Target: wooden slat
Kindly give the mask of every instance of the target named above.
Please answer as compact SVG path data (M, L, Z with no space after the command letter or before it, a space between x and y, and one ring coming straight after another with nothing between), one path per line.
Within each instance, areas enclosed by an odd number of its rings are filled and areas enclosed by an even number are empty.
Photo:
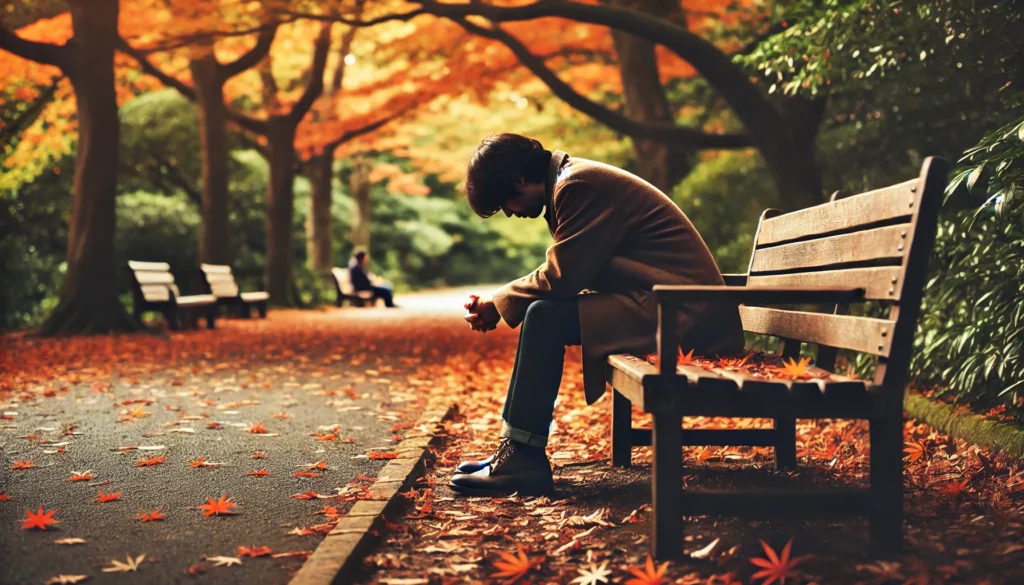
M236 284L232 282L228 283L211 283L211 294L212 294L220 298L232 298L237 297L239 292Z
M748 285L752 287L763 286L804 286L864 288L864 299L899 301L903 283L898 281L901 274L901 266L857 268L842 270L832 270L789 274L767 275L754 275L749 278Z
M681 497L684 515L720 515L765 518L772 517L798 515L845 516L867 515L869 508L869 491L863 488L816 488L812 489L768 490L683 490Z
M202 263L200 267L202 271L209 275L216 274L231 274L233 269L228 265L218 265L208 264Z
M221 282L235 283L235 279L230 273L226 274L220 273L212 273L210 274L206 274L205 276L208 283L223 283Z
M216 303L217 299L213 294L203 294L199 295L180 296L176 299L178 306L201 306Z
M784 310L758 307L740 306L740 313L744 330L751 332L789 338L888 357L894 323L889 320L873 318Z
M890 226L812 240L787 244L755 250L751 269L752 277L754 272L778 271L838 265L855 262L891 259L901 259L906 248L909 224L900 224L894 226Z
M773 429L682 429L682 436L683 445L696 446L774 446L774 441ZM631 434L633 446L647 446L651 444L651 429L632 428Z
M269 293L265 291L255 291L251 292L242 292L240 296L244 302L263 302L269 300Z
M128 261L128 266L133 270L157 271L170 272L170 267L169 263L159 262Z
M824 234L845 230L911 215L918 210L921 190L910 191L919 184L918 178L895 185L858 195L843 198L827 203L766 219L760 223L756 245L762 245L799 239L807 236Z
M170 291L167 286L160 284L145 284L140 286L140 289L143 299L148 302L153 302L170 301Z
M660 285L654 285L653 290L657 303L671 302L680 305L689 302L724 302L770 304L830 304L854 302L863 299L863 292L857 287L811 287L789 286L776 287L754 286Z
M136 271L133 273L135 279L140 285L153 284L169 284L174 283L174 276L169 272Z
M646 375L657 375L657 368L644 360L630 354L615 354L608 357L606 368L606 379L611 386L617 390L638 408L643 409L643 399L644 395L643 380Z

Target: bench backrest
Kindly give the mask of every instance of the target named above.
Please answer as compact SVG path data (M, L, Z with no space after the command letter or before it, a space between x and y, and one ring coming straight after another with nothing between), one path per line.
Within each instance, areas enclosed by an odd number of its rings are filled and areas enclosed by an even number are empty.
M333 266L332 271L338 291L343 295L352 296L356 295L356 291L351 281L351 275L348 268L334 267Z
M132 276L133 288L136 298L152 303L168 302L181 295L170 270L170 265L162 262L127 261L128 269Z
M230 265L216 265L204 263L200 265L200 270L204 278L205 288L204 292L212 294L219 298L233 298L239 296L239 289Z
M748 269L747 286L829 286L863 288L865 300L878 301L889 307L887 318L847 316L847 306L834 306L831 314L749 306L740 306L744 330L815 344L821 347L853 350L878 356L875 383L902 390L905 384L909 357L946 182L947 164L940 158L925 159L919 178L846 198L834 195L830 202L784 214L777 210L766 210L762 215Z

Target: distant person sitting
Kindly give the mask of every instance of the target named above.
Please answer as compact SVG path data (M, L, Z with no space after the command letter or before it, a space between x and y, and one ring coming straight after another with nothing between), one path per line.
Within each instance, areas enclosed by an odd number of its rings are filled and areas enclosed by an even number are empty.
M374 292L374 301L379 298L383 299L387 307L397 308L393 301L393 287L382 279L367 271L367 264L369 260L369 255L366 251L360 250L355 253L349 265L351 283L356 291L368 290Z

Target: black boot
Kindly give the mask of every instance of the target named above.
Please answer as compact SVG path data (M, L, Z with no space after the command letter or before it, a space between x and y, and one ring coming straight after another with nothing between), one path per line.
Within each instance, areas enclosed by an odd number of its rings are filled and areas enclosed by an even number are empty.
M503 437L499 439L499 445L494 454L482 460L465 461L460 463L455 469L457 474L463 474L474 473L486 467L494 461L496 455L502 444L512 440L509 438Z
M476 471L465 473L457 473L451 478L449 486L455 491L469 496L495 496L506 495L517 492L523 495L537 495L549 493L554 489L551 467L543 448L527 446L503 437L495 454L485 462L466 462L466 464L482 463L484 465Z

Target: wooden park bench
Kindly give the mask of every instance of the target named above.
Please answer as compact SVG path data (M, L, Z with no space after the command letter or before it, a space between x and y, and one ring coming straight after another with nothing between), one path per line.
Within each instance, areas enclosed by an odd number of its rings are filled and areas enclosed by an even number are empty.
M356 291L352 284L349 270L347 268L333 267L332 272L337 295L336 300L336 306L339 307L343 306L344 301L349 301L353 306L362 307L368 305L373 306L375 303L374 292L367 290Z
M727 286L654 286L653 294L659 307L658 366L631 355L611 355L606 364L606 380L614 388L612 406L612 465L629 466L632 446L652 444L652 545L656 558L680 557L684 515L785 516L797 514L868 516L872 546L882 553L896 553L902 545L902 403L913 339L948 169L942 159L928 158L917 179L851 197L833 196L830 202L784 214L772 208L762 213L747 274L726 276ZM795 427L796 418L867 419L870 427L870 487L791 490L682 490L681 446L686 445L773 446L776 469L796 466ZM744 331L780 338L784 357L799 359L802 343L817 344L816 361L810 380L755 377L748 371L678 364L676 310L687 302L728 301L739 303ZM773 418L774 429L682 429L682 416ZM877 372L872 380L857 380L831 373L839 348L873 355ZM879 318L849 315L849 304L867 301L888 308L887 316ZM633 429L630 421L631 403L652 414L653 429ZM761 305L817 305L818 311L772 308Z
M217 297L211 294L181 296L168 263L128 261L127 266L131 279L133 291L133 315L139 322L144 311L156 311L163 314L172 330L180 330L182 323L180 317L184 316L186 324L194 327L200 313L206 316L207 328L214 329L217 312Z
M252 307L256 308L260 317L265 319L269 297L269 293L264 291L241 292L229 265L218 265L202 263L200 267L204 292L216 296L218 305L236 309L244 317L250 317Z

